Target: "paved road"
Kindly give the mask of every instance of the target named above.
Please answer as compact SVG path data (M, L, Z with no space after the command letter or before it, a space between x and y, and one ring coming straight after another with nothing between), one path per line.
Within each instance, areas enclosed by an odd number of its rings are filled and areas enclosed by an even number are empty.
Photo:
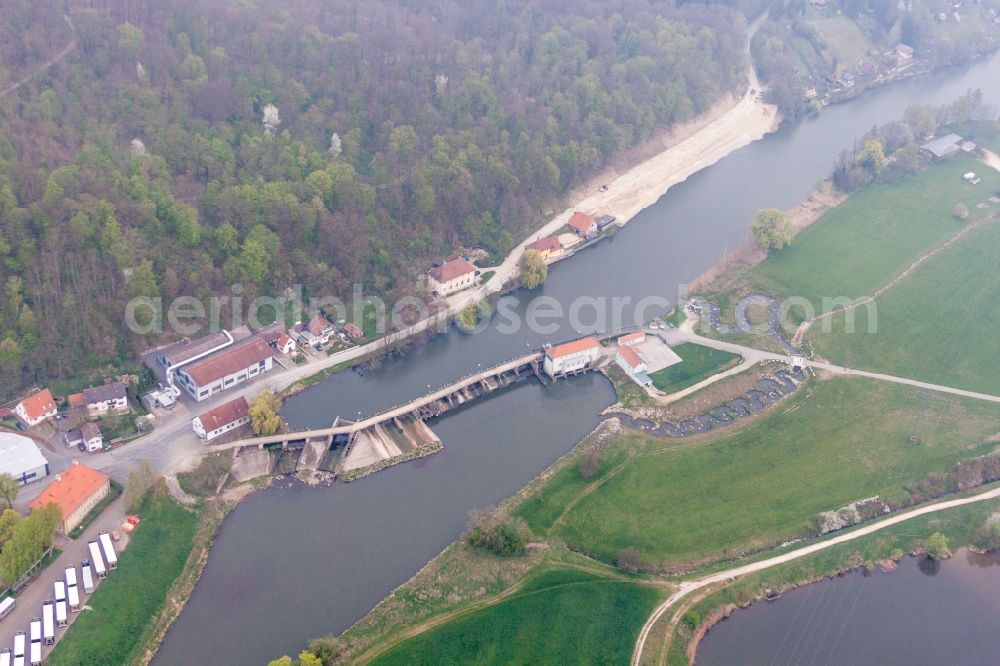
M824 362L802 359L804 366L824 370L838 375L849 376L856 376L912 386L929 390L982 400L1000 404L1000 396L977 392L881 373L871 372ZM675 329L661 332L671 346L685 342L691 342L712 348L741 355L751 364L766 360L790 360L789 356L766 351L702 336L687 330Z
M916 517L969 504L1000 498L1000 487L971 497L938 502L900 513L825 541L815 543L779 556L729 569L696 580L680 582L678 589L659 606L654 611L643 627L637 640L631 663L635 666L639 666L646 641L652 628L661 617L679 601L693 592L712 584L728 581L752 573L761 571L873 533Z
M77 569L77 577L81 600L81 611L77 613L68 613L69 624L86 611L86 604L89 596L83 591L80 564L83 559L89 559L88 542L95 540L100 531L110 531L119 527L125 518L124 499L120 496L106 508L95 522L90 525L78 539L74 540L58 534L55 546L62 551L59 557L44 570L41 575L18 595L14 611L0 623L0 647L13 648L13 636L18 631L28 632L31 619L42 615L42 603L53 598L53 581L64 579L64 568L72 563ZM127 536L122 532L123 540L115 545L119 552L126 542ZM57 643L67 629L56 629ZM47 656L53 646L44 646L43 657Z

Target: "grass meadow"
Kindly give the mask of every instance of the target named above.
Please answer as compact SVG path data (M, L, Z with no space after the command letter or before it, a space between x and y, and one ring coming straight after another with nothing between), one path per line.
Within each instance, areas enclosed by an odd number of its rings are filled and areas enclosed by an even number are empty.
M654 386L662 391L669 393L678 391L693 385L717 373L725 370L737 364L740 359L738 355L691 343L685 343L672 348L681 357L682 362L650 374Z

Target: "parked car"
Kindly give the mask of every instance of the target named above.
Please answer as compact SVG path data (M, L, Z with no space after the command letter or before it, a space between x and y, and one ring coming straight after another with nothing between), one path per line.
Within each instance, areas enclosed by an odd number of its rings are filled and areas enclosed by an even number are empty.
M27 428L24 424L20 422L16 422L15 427L20 431L25 431L28 429Z
M127 517L127 522L133 526L137 525L141 522L139 517L137 516L131 515Z

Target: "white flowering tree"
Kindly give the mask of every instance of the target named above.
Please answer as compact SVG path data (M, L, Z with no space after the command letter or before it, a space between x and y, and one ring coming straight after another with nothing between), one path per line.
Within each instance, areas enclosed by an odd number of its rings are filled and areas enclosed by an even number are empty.
M146 153L146 148L143 142L138 138L134 138L130 143L130 153L133 158L138 158L144 156Z
M334 132L331 137L328 153L335 159L342 153L342 144L340 135L338 133Z
M449 80L447 76L442 73L438 73L435 78L435 88L436 92L439 96L444 94Z
M269 104L263 108L263 123L265 134L274 134L280 124L280 118L278 108L271 104Z

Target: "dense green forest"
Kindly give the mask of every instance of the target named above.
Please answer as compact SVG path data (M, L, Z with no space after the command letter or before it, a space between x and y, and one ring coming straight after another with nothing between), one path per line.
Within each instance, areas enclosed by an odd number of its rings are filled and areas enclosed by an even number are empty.
M0 91L35 70L35 75L0 100L0 326L0 384L5 392L49 378L68 376L124 361L155 340L136 339L123 329L123 308L129 297L225 294L233 283L245 285L244 295L276 294L297 281L309 292L347 297L354 282L391 299L413 289L414 278L434 255L478 244L497 258L542 218L542 211L585 177L667 126L690 119L744 84L746 21L741 11L724 6L645 0L572 1L322 0L197 2L190 0L5 0Z

